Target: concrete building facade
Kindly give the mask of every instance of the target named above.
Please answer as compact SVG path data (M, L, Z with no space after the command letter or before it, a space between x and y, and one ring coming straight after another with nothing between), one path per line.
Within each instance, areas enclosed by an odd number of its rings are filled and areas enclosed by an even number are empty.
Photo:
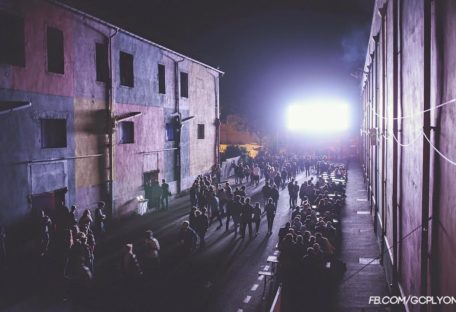
M452 268L456 255L456 219L454 181L456 174L456 144L452 135L456 125L456 31L456 2L448 0L437 1L425 0L376 0L368 52L366 59L362 95L364 117L362 126L363 160L371 205L371 214L374 220L376 232L382 251L382 262L392 290L407 296L454 296L456 292L456 273ZM407 304L406 311L454 311L454 305L417 305Z
M0 178L0 223L7 225L19 222L37 209L54 209L63 199L66 205L76 204L81 209L94 209L98 200L106 201L114 217L129 214L137 208L137 195L144 195L144 184L148 181L166 179L173 194L189 188L196 175L207 173L218 160L219 82L221 71L135 35L96 18L54 1L36 0L0 0L0 132L0 163L2 174Z

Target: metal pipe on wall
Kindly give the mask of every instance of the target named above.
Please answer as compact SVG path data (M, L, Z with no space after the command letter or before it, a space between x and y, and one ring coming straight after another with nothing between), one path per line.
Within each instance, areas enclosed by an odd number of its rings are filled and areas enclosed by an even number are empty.
M398 1L398 49L399 53L398 68L398 100L399 102L398 109L402 115L403 113L403 73L402 69L403 61L403 22L403 1ZM403 196L404 192L403 177L403 146L401 145L398 152L398 181L399 187L398 198L399 196L398 203L398 239L404 236L403 229ZM402 274L402 268L401 264L402 258L402 244L397 244L397 260L398 264L397 266L398 286L400 289L400 282ZM400 132L400 142L404 142L403 120L397 120L399 128L397 132Z
M115 96L114 76L113 59L113 55L112 40L118 33L119 29L115 29L114 33L108 36L109 76L109 80L107 84L107 111L106 122L108 142L107 141L108 151L108 198L109 200L108 205L109 212L112 219L114 210L114 153L114 144L113 140L114 132L113 116Z
M173 59L174 64L175 78L175 112L179 117L179 123L177 131L179 132L177 136L176 143L177 147L176 154L175 170L176 180L176 193L180 193L182 188L181 165L182 164L181 157L181 129L182 131L181 123L182 117L180 111L180 80L179 63L183 62L185 58L181 58L183 59L177 60Z
M392 286L396 288L397 282L397 272L398 250L397 244L398 242L398 219L397 221L398 213L398 146L397 142L393 142L393 166L392 170L393 174L392 189L392 223L393 247L392 280ZM398 99L398 60L399 56L398 45L398 28L399 24L398 15L398 0L392 0L393 10L393 77L393 133L395 138L398 138L398 119L399 114Z
M431 95L431 23L432 19L431 12L431 0L424 0L423 21L423 109L423 130L422 155L423 159L422 164L422 211L421 246L421 275L420 294L426 297L428 290L428 261L429 251L428 253L429 243L428 241L429 237L428 229L429 223L429 212L430 172L430 146L426 140L426 137L430 138L431 128L430 111L425 111L430 109ZM421 311L427 311L426 305L421 305Z
M382 220L381 239L381 254L385 255L386 233L387 226L386 207L386 181L387 175L385 161L386 163L386 156L387 148L386 137L387 131L385 131L387 126L386 122L386 118L381 118L381 136L382 134L381 145L381 201ZM387 116L386 111L386 78L387 48L386 28L387 6L387 2L385 2L383 7L378 10L381 17L381 35L382 71L382 111L381 115L385 117ZM383 255L380 260L381 264L383 264Z
M378 237L378 172L378 141L377 139L378 131L376 133L376 144L372 147L375 149L373 157L372 182L373 186L372 195L374 207L374 231ZM373 36L374 42L374 59L375 63L374 72L374 77L375 81L374 85L373 100L374 107L373 108L373 117L372 115L373 123L373 128L378 130L378 119L377 116L379 115L378 108L378 91L379 87L378 76L379 51L378 46L379 45L380 33Z
M430 284L431 296L436 296L440 294L441 272L441 267L439 261L439 238L440 218L440 190L441 168L441 160L439 155L434 150L433 179L432 214L431 229L431 245L430 252L431 256L430 261L430 273L431 279ZM437 93L436 97L439 103L445 102L444 97L445 92L444 90L445 86L444 82L445 78L444 63L444 37L443 14L444 10L442 1L434 2L434 21L433 26L437 53L436 57ZM434 146L440 150L440 142L441 138L439 129L441 124L442 114L442 108L436 110L435 122L436 130L434 133Z

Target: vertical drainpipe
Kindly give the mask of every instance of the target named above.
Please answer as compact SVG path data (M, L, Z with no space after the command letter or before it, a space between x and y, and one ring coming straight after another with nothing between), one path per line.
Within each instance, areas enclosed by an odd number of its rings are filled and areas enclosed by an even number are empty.
M179 132L177 136L176 149L176 161L175 166L176 178L176 193L180 193L182 188L181 165L182 163L181 146L182 124L180 124L177 129ZM183 58L177 61L173 59L174 64L175 78L175 112L179 117L180 122L182 118L180 111L180 90L179 85L180 87L179 81L180 83L179 74L180 76L179 69L179 64L185 59Z
M392 197L392 212L393 250L392 279L392 287L396 287L397 283L397 271L398 251L397 247L398 237L398 228L397 224L398 208L397 201L398 203L398 146L397 142L393 142L393 169L392 167L393 174ZM399 114L398 99L398 60L399 56L398 45L398 4L397 0L393 0L392 4L393 6L393 133L396 138L398 138L398 121L397 119Z
M430 267L431 282L430 280L431 296L437 296L440 292L440 286L441 270L438 257L439 247L440 208L440 189L441 167L441 159L439 155L434 152L433 179L432 214L431 236ZM442 2L434 2L434 25L435 25L433 33L436 39L437 59L436 69L438 80L435 85L439 88L436 93L436 98L439 99L439 103L444 103L444 86L444 53L443 38L444 34L442 14L443 16L443 7ZM441 112L442 108L436 110L435 122L436 130L434 134L434 146L440 150L440 132L439 132L442 116Z
M113 116L115 96L114 76L112 42L113 37L118 33L119 29L117 27L114 33L108 37L108 45L109 67L109 80L107 86L108 91L107 112L107 129L108 143L107 141L108 149L108 167L109 171L108 178L108 188L110 216L112 219L114 211L114 188L113 184L114 170L114 144L113 139L114 129Z
M381 247L381 253L383 256L385 252L386 238L385 240L387 223L386 210L386 181L387 175L385 163L386 163L386 153L387 149L386 136L387 132L386 131L387 124L386 123L386 118L382 118L381 121L382 128L381 131L382 136L381 153L382 166L381 167L381 188L382 186L381 199L382 206L381 208L382 212ZM386 117L386 83L387 85L386 76L387 49L386 34L386 26L387 6L387 2L385 2L383 7L379 9L379 13L381 17L382 53L382 99L382 111L381 115ZM380 261L383 265L383 257L382 255Z
M398 1L398 43L399 47L398 64L398 110L403 114L403 67L403 46L404 48L403 39L403 1ZM404 196L403 173L403 146L400 146L398 153L398 185L399 183L398 192L398 209L397 213L398 223L398 240L404 235L403 230L403 200ZM397 267L398 287L402 274L402 268L401 264L402 256L402 244L397 244ZM400 132L400 142L404 142L403 120L397 120L398 124L398 132Z
M429 221L429 203L430 181L430 146L426 140L426 139L423 135L423 142L422 155L423 159L422 168L422 213L421 220L422 224L421 233L421 282L420 293L423 297L427 295L428 265L428 251L429 245L428 241L429 237L428 231ZM423 43L424 47L423 52L423 110L427 110L430 108L431 94L431 17L431 0L424 0L423 35ZM431 128L430 119L430 111L423 113L423 133L430 139ZM426 311L427 309L426 305L421 305L421 311Z
M373 197L375 201L374 210L374 232L378 237L378 180L377 176L378 172L378 141L376 135L376 143L374 146L375 150L373 163L372 182L374 186L373 191ZM374 42L374 57L375 65L374 74L375 80L373 97L375 104L373 108L377 114L379 114L378 109L378 91L379 87L378 82L378 59L379 55L378 46L380 36L379 32L377 35L373 36ZM373 125L375 129L378 129L378 115L373 114Z
M370 119L370 112L371 114L370 105L371 82L371 68L372 60L371 58L369 66L368 64L367 86L367 90L365 106L366 115L365 131L364 136L365 134L365 154L366 174L368 197L369 199L370 194L370 190L369 186L370 180L369 181L370 169L370 143L369 139Z
M374 80L374 54L372 51L370 54L371 63L370 61L369 80L369 99L368 122L368 128L367 130L368 140L368 194L369 202L371 203L370 208L370 212L372 213L372 169L373 171L372 160L373 156L372 153L372 149L373 149L371 141L370 131L373 127L373 120L374 116L373 111L373 100L374 84L373 86Z
M219 153L220 139L220 122L219 101L219 90L218 77L218 73L217 76L213 74L214 81L215 103L215 120L214 124L215 128L215 139L214 154L214 158L215 162L214 167L215 168L220 165Z

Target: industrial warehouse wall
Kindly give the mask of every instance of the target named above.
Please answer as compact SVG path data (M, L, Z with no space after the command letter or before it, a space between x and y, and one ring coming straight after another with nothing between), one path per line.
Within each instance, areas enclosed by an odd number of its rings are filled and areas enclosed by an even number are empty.
M21 221L23 217L31 214L31 196L53 191L67 187L68 191L65 197L67 202L75 202L75 163L71 158L75 156L74 121L74 70L70 61L73 57L72 42L72 33L69 30L64 42L64 48L68 53L65 57L64 74L54 74L47 71L45 47L45 34L46 24L65 30L71 29L71 15L50 5L35 1L11 1L1 0L0 9L24 17L25 59L25 66L15 66L0 64L0 101L29 101L33 103L32 107L14 112L0 115L0 162L2 174L0 178L0 221L4 224L13 224ZM41 118L66 118L67 144L66 148L41 148ZM62 159L57 161L52 159Z
M77 204L81 214L83 209L94 209L98 200L109 201L109 133L111 126L108 115L115 117L126 113L137 112L142 114L128 120L134 122L135 142L131 144L118 144L118 127L114 127L113 142L113 216L119 216L131 213L137 208L136 196L144 194L144 172L158 171L158 179L165 178L171 187L171 192L175 194L181 179L181 190L188 188L196 175L208 172L215 161L214 148L219 144L215 140L215 120L218 116L218 85L219 71L88 16L51 2L39 0L0 0L0 11L23 18L24 27L25 64L21 66L0 64L0 101L30 101L32 106L19 111L7 112L0 115L0 165L3 173L0 177L0 223L8 225L24 219L32 213L32 196L67 188L65 199L67 205ZM64 74L48 73L47 62L46 30L49 25L63 31L64 42ZM67 146L63 148L41 148L41 118L66 118ZM108 82L101 82L96 80L96 43L108 44L108 37L112 37L112 94ZM165 125L170 122L178 106L183 118L195 116L183 125L179 156L175 141L166 141ZM120 50L133 55L134 87L120 86L119 57ZM188 73L189 81L189 99L180 97L180 71ZM158 91L158 64L165 65L166 93L161 95ZM198 123L205 123L205 140L196 139ZM180 176L176 168L176 162L179 158L181 163ZM112 112L108 112L111 93L113 98Z
M423 173L423 147L429 144L423 136L423 110L426 86L430 90L431 120L431 143L442 153L451 159L456 160L456 142L450 137L455 128L455 100L456 36L455 32L456 4L452 1L430 1L428 16L430 20L430 70L425 71L424 17L426 0L416 1L409 0L399 1L376 1L366 66L367 72L363 84L364 120L363 157L370 190L373 218L377 228L377 236L383 252L383 262L388 281L401 292L406 295L454 295L456 291L456 274L451 268L456 252L456 214L454 210L455 195L454 189L455 164L443 159L431 146L430 171ZM421 226L426 217L422 215L423 183L427 178L430 185L428 243L428 263L424 272L428 281L422 279L422 234L424 230ZM420 307L416 305L407 307L409 311L418 311ZM397 117L397 131L394 138L394 117ZM452 306L443 306L441 311L453 311ZM446 102L450 103L436 110L435 106ZM395 35L397 39L397 51L393 50ZM429 86L425 85L426 74L430 79ZM437 311L438 307L432 307L428 310Z
M215 151L216 145L210 144L216 141L216 126L215 122L218 117L218 109L217 105L218 101L218 80L214 74L205 70L196 64L190 64L189 69L192 74L189 84L190 92L188 101L189 103L189 114L196 117L189 122L189 137L190 163L189 178L186 182L186 186L190 187L193 179L199 174L210 171L211 167L216 163ZM198 139L198 124L203 124L205 129L205 134L204 139Z

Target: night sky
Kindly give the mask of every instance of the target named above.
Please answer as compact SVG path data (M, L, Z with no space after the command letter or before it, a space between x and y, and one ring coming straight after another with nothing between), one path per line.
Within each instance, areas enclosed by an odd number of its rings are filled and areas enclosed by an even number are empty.
M229 1L211 0L131 0L127 1L97 0L60 0L66 3L179 52L225 71L225 75L221 80L220 101L222 109L222 118L233 113L243 115L250 123L270 128L270 123L280 119L289 103L311 95L323 94L346 99L357 106L360 80L350 75L363 67L373 9L373 0L233 0Z

